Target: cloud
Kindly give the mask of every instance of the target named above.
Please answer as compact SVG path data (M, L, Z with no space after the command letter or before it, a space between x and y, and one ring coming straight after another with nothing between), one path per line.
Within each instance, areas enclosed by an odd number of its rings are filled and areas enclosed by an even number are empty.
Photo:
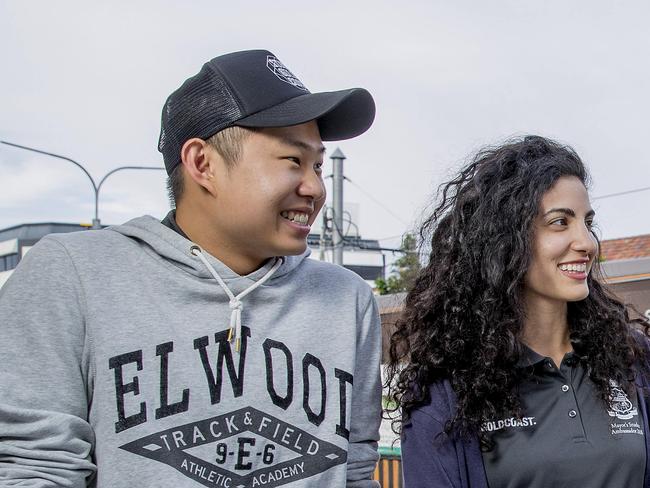
M156 148L161 109L166 96L212 56L239 49L268 47L314 91L361 86L369 87L377 102L377 121L368 133L356 139L327 144L330 152L339 145L346 155L346 175L409 222L414 221L440 181L481 145L497 142L512 134L539 132L573 144L590 166L598 193L610 193L641 186L650 176L645 159L650 67L643 61L650 46L650 32L646 27L650 3L639 0L618 4L602 0L527 2L500 0L496 2L453 2L416 0L398 5L386 0L349 2L333 0L326 4L281 0L274 2L196 2L192 23L178 21L188 14L188 6L171 0L97 3L73 0L40 4L36 10L32 2L0 2L0 45L4 70L0 82L0 137L63 154L83 162L95 177L123 164L161 164ZM25 158L0 147L0 226L20 223L22 219L90 219L94 197L84 175L68 163ZM103 221L118 222L139 213L163 214L167 207L162 176L114 176L101 191L100 212ZM606 222L600 222L606 238L650 231L650 222L629 209L650 207L650 191L633 202L624 198L607 200ZM384 214L382 209L348 184L345 199L359 203L364 238L400 235L406 226Z
M28 159L21 161L13 161L3 158L0 162L0 179L3 183L0 193L0 208L13 208L26 205L30 205L36 202L46 201L56 195L62 193L64 188L69 188L74 173L71 168L69 173L58 164L34 159ZM90 182L88 186L90 190Z

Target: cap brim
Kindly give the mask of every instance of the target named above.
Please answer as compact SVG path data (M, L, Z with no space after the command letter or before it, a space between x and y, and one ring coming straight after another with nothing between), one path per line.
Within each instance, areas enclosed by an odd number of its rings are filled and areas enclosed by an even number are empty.
M279 104L246 117L237 121L235 125L246 127L280 127L291 126L316 120L318 124L322 140L331 141L348 139L362 134L371 126L375 116L375 106L373 98L367 90L359 88L345 90L301 95Z

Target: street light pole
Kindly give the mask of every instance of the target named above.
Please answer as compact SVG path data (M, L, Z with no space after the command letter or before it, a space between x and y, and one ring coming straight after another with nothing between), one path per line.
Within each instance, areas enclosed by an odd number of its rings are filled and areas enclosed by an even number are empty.
M99 193L102 186L108 177L117 172L123 170L165 170L165 167L149 166L136 166L130 165L128 166L124 166L118 167L110 171L102 178L97 186L95 194L95 218L93 219L92 228L95 229L101 229L101 225L100 220L98 215L99 197Z
M164 170L164 167L150 166L134 166L132 165L119 167L109 171L100 181L98 185L93 178L83 165L72 159L61 155L5 141L0 140L0 143L17 148L45 155L64 160L70 162L80 168L89 179L93 188L94 194L95 208L94 217L92 221L92 229L101 229L101 224L98 213L99 201L99 192L103 184L107 178L118 171L125 170Z
M87 170L79 163L67 157L56 154L33 148L5 141L0 140L0 143L17 148L41 154L68 161L80 168L85 174L89 179L92 185L95 192L97 192L97 187L94 180Z

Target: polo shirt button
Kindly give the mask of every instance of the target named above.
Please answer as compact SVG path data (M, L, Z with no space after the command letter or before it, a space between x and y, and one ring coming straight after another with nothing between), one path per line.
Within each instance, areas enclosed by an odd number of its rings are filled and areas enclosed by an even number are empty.
M565 384L564 386L563 384L561 388L563 392L567 392L569 390L569 386Z
M575 418L577 416L577 412L573 409L568 412L568 416L571 418Z

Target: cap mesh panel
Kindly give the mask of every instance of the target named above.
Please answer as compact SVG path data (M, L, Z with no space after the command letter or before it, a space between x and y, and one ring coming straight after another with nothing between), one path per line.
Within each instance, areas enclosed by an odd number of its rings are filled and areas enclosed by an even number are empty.
M162 116L161 130L158 148L163 156L168 175L180 161L180 153L183 143L189 139L195 137L205 139L225 128L232 125L242 117L242 112L236 99L221 75L206 64L197 75L186 80L181 87L169 96L163 109Z

